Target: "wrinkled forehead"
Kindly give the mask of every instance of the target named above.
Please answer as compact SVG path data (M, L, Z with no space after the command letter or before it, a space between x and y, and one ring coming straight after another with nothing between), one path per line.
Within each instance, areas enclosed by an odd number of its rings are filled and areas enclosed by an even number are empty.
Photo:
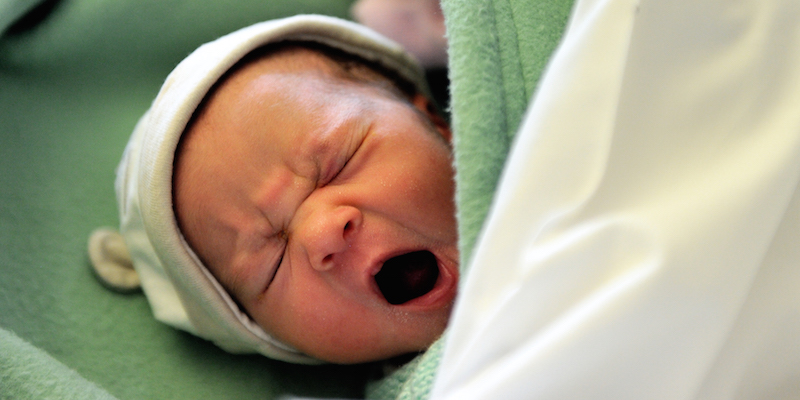
M294 107L305 104L320 112L316 116L325 120L326 130L332 130L356 109L362 114L367 113L371 102L364 101L364 93L380 91L379 99L406 102L410 101L398 84L363 61L323 46L305 42L284 42L263 47L251 52L221 77L201 102L181 136L175 155L173 167L173 196L177 198L173 205L176 215L181 215L177 193L178 187L187 187L182 182L203 164L227 163L219 154L242 144L242 151L260 146L276 151L280 149L295 148L300 144L293 138L312 138L325 135L299 135L298 129L288 129L296 117ZM231 129L237 122L252 119L262 120L258 125L270 132L268 143L252 129L243 130ZM202 157L202 163L190 149L197 148L200 141L204 143L215 143L216 150ZM179 226L186 222L178 217Z
M371 86L384 90L389 94L399 99L410 100L417 92L415 85L394 72L376 63L365 60L345 52L316 42L294 41L285 41L266 45L250 52L225 73L210 89L193 115L200 114L219 87L244 70L251 70L261 66L261 73L291 73L301 71L308 73L316 72L319 76L342 83Z
M328 82L327 89L351 92L366 88L380 91L390 99L408 102L418 93L414 84L376 63L370 62L340 50L314 42L296 41L284 41L263 46L250 52L226 72L211 88L197 107L182 133L176 151L174 161L177 164L185 148L186 139L195 128L198 120L208 109L210 104L224 86L232 84L251 85L256 80L268 75L279 76L283 79L289 80L311 74ZM281 95L300 95L300 90L295 90L289 85L280 85L289 88L290 92L285 92ZM317 97L324 97L325 93L318 93Z

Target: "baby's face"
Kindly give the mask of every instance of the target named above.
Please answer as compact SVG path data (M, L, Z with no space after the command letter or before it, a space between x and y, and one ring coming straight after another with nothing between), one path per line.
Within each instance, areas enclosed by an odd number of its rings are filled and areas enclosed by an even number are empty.
M175 168L174 196L178 219L186 239L216 277L257 323L277 338L307 354L330 362L349 363L381 359L426 348L441 334L446 325L456 290L458 276L453 174L447 128L429 123L424 99L418 95L410 105L381 88L331 77L336 66L315 52L298 50L253 62L222 83L185 137Z

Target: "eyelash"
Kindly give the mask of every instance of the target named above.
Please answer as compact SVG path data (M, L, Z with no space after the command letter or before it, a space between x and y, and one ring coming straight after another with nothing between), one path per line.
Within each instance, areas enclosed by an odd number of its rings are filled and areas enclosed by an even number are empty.
M356 148L348 156L345 161L337 170L334 175L320 186L325 186L336 180L340 176L350 163L356 156L361 148L363 141L356 146Z
M323 184L323 186L327 185L335 181L339 176L345 168L350 160L350 158L348 158L343 165L339 168L338 169L328 181Z
M280 258L276 264L273 270L273 272L266 286L268 288L270 287L276 276L284 257L285 252L283 253L282 253Z
M277 236L279 238L284 240L286 244L285 244L280 256L279 260L274 264L273 272L265 288L265 290L269 288L274 280L281 265L285 256L286 252L288 248L288 236L285 231L281 231Z

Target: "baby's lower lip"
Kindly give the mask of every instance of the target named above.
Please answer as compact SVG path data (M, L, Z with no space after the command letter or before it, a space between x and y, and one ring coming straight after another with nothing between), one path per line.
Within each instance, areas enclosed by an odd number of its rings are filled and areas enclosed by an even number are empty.
M374 277L386 301L393 305L403 304L416 298L423 296L432 291L439 277L439 270L438 261L431 251L423 250L403 254L385 261L382 268Z
M431 290L419 296L399 304L393 304L393 306L401 307L407 310L414 309L424 309L439 308L451 304L454 298L457 285L458 270L454 263L443 260L440 256L433 252L429 251L435 257L438 270L438 276ZM398 256L422 250L413 250L406 252L401 252L393 257L389 257L382 263L378 266L373 274L373 285L377 294L382 297L387 301L374 278L388 260Z
M437 265L439 269L439 276L432 290L424 295L414 299L402 305L412 308L437 308L450 305L454 300L457 287L458 275L457 267L446 264L437 256Z

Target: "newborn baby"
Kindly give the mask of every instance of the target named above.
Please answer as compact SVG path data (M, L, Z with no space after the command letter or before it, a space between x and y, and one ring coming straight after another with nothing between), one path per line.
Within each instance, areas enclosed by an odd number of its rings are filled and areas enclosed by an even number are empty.
M429 102L420 70L396 45L355 24L320 16L300 16L252 26L199 48L176 68L135 130L118 171L117 189L121 216L121 231L157 319L211 340L233 352L258 352L284 361L352 363L383 359L427 348L446 327L458 280L453 176L449 129Z

